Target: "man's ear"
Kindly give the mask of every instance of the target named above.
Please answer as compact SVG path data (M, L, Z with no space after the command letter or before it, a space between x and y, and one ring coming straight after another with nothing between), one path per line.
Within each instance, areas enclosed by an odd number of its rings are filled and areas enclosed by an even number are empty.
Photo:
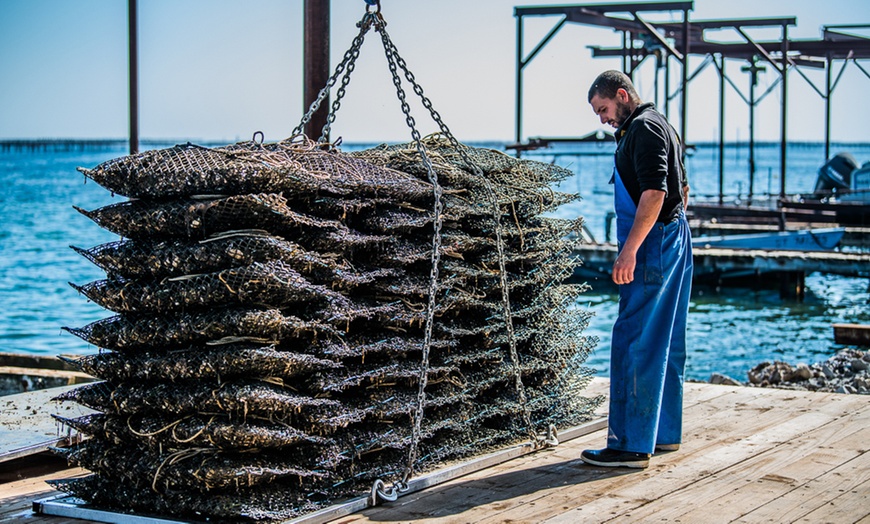
M616 97L619 101L623 103L627 103L628 102L630 97L629 96L627 92L624 88L619 88L616 92Z

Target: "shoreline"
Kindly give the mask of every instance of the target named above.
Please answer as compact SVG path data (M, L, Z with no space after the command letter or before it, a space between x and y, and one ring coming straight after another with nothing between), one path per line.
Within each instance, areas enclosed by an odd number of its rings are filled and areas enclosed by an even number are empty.
M724 374L714 372L707 381L693 380L685 381L692 382L749 387L784 389L817 392L870 395L870 353L856 348L844 348L823 362L818 362L811 365L803 364L792 365L783 361L763 361L747 372L748 381L742 382Z
M723 373L713 372L708 380L686 379L687 383L781 389L857 395L870 395L870 352L853 347L843 349L824 361L808 365L803 363L794 365L778 360L760 362L747 372L747 380L741 381ZM35 357L34 362L41 362L40 367L31 367L24 364L0 366L0 374L9 375L0 379L0 397L64 385L81 384L91 381L89 376L79 373L70 373L69 366L61 361L47 366L45 357ZM0 352L0 356L10 360L21 359L30 361L30 356L21 354ZM28 368L41 372L32 374L27 373Z
M748 387L784 389L817 392L870 395L870 352L853 347L843 349L824 361L808 365L803 363L794 365L778 360L760 362L747 372L747 381L742 381L723 373L713 372L708 380L686 379L685 382ZM0 397L64 385L82 384L95 379L82 373L74 372L71 367L57 357L32 356L15 353L0 352L0 371L0 375L9 375L0 380Z

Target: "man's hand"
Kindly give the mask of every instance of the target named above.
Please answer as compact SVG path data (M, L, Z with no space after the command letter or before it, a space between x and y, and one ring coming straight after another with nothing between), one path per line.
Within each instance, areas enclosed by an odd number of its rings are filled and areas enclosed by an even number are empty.
M618 256L613 266L612 273L612 279L617 285L627 284L633 281L633 277L636 266L636 252L629 253L624 248Z
M641 245L654 225L662 208L665 196L665 191L648 189L644 191L641 195L630 232L614 264L612 272L612 280L619 285L631 283L634 278L634 271L636 267L636 255Z

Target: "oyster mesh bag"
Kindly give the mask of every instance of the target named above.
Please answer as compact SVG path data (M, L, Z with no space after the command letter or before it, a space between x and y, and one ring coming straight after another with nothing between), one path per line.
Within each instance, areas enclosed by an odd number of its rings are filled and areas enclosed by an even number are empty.
M572 255L582 220L557 220L544 214L579 197L552 189L571 173L558 166L513 158L497 151L470 147L437 135L424 138L425 160L415 144L384 145L350 153L302 138L270 144L247 142L212 148L186 144L114 159L81 172L105 188L130 200L81 213L123 239L97 246L74 249L107 273L105 279L71 285L89 299L116 315L68 330L101 350L69 361L101 380L63 393L58 400L86 405L97 413L60 422L87 437L83 443L58 452L93 475L52 484L96 506L198 519L272 521L303 515L342 498L370 493L375 480L395 483L453 460L542 437L550 426L565 428L587 420L602 399L582 396L593 373L582 365L596 340L583 334L589 315L575 305L585 286L566 282L578 262ZM432 282L432 262L438 257L438 279ZM431 181L426 160L432 165L438 183Z

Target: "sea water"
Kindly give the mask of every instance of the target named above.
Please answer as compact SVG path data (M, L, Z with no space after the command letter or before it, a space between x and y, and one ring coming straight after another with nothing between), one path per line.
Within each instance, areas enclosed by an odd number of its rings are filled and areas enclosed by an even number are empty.
M18 149L0 151L0 352L46 355L93 353L98 349L62 330L61 326L79 327L112 315L77 293L68 283L82 284L105 277L101 271L71 249L70 245L86 248L119 239L77 212L73 206L89 210L126 200L85 179L75 168L93 166L126 153L124 145L112 147L32 150ZM811 363L823 360L836 352L831 324L841 322L870 323L870 296L867 279L812 274L807 277L807 298L802 302L780 299L778 292L741 289L695 290L690 307L687 377L706 381L712 372L721 372L745 381L747 370L764 360ZM560 208L555 214L564 218L584 217L594 238L604 240L607 213L612 207L612 145L592 145L534 152L527 157L566 166L576 174L557 189L581 194L583 200ZM586 363L604 377L608 374L610 329L617 313L613 287L596 284L577 304L594 314L586 333L600 340ZM812 191L818 168L825 162L822 144L790 144L786 188L789 194ZM694 195L714 196L718 189L718 146L700 144L686 160ZM747 147L730 146L725 149L725 194L728 202L744 200L748 189ZM756 147L755 195L779 190L779 149L775 144ZM870 144L837 145L831 152L848 151L861 163L870 160ZM492 143L485 146L503 150L503 144ZM359 149L363 145L346 145L345 149ZM149 147L165 147L173 144L156 144Z

